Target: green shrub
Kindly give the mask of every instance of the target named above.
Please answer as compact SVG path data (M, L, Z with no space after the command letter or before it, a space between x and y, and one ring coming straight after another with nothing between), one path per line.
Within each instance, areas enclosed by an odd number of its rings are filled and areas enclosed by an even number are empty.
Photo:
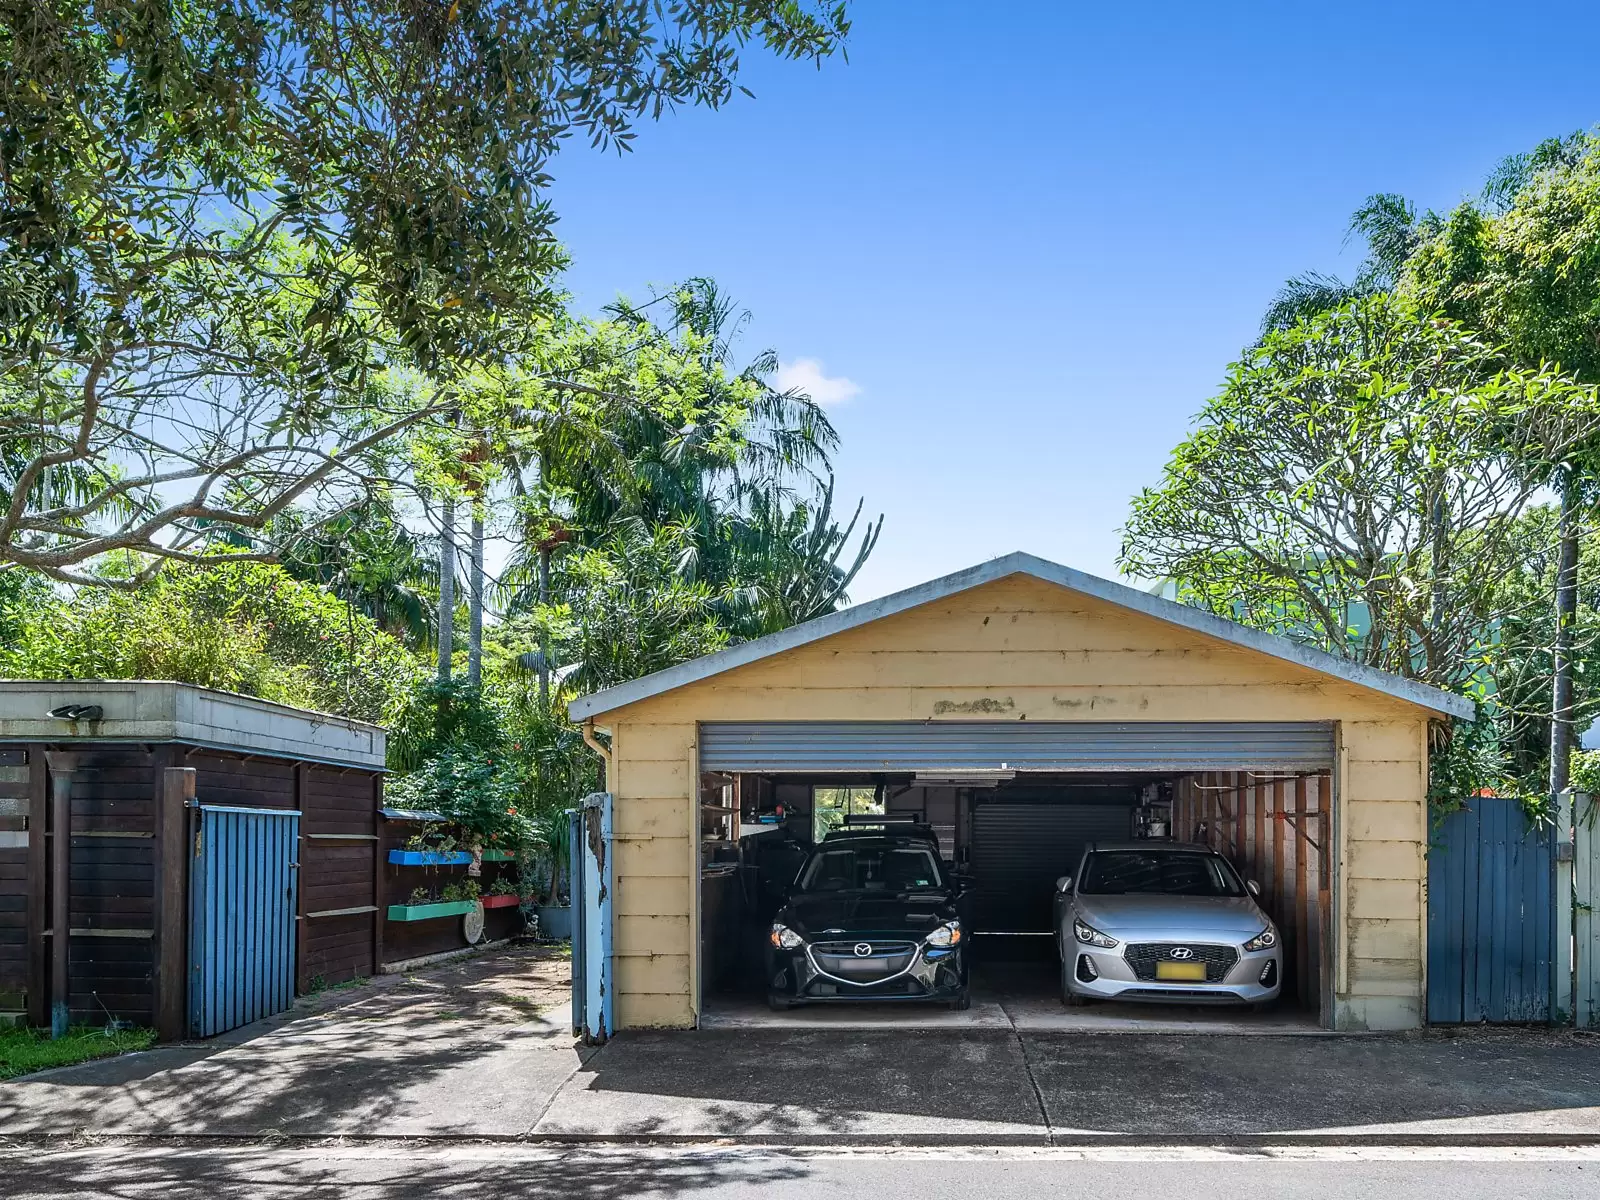
M0 673L13 677L76 679L165 679L242 693L294 706L380 722L397 711L422 670L404 646L330 594L270 564L224 561L207 567L171 567L146 586L131 591L83 588L70 598L53 596L44 604L14 607L17 632L0 646Z

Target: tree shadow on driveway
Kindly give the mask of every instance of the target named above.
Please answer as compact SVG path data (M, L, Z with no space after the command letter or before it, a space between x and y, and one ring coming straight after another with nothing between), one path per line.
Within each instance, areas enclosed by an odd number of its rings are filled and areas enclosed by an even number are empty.
M1600 1039L1535 1029L1311 1038L1252 1035L1008 1034L986 1031L783 1030L621 1034L581 1067L535 1132L551 1136L734 1137L821 1142L838 1135L1023 1141L1080 1136L1177 1137L1341 1134L1408 1135L1576 1134L1600 1138Z
M293 1134L455 1134L487 1136L525 1134L561 1084L583 1060L563 1022L538 1015L539 1001L558 994L566 962L535 952L512 951L378 982L325 1011L298 1012L204 1043L181 1045L46 1073L0 1085L0 1129L9 1134L105 1133L165 1136Z

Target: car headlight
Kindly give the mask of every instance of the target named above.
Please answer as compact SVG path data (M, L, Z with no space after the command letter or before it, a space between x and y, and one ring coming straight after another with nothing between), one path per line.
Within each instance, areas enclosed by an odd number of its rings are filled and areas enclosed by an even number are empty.
M1257 951L1272 948L1278 944L1278 936L1276 931L1271 925L1243 944L1244 951Z
M927 945L935 947L949 947L957 945L961 942L963 936L959 920L953 920L941 925L930 932L925 939Z
M1080 919L1075 918L1073 925L1074 934L1079 942L1102 948L1113 948L1120 944L1117 940L1087 924Z
M775 922L772 926L769 935L769 940L772 946L776 948L790 950L798 948L803 945L804 939L797 933L783 924Z

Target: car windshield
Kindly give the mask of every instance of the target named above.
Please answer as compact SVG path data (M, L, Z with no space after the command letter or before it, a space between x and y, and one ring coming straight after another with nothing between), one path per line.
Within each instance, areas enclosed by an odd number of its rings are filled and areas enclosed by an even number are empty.
M941 880L937 859L926 849L910 847L879 847L840 847L821 850L813 855L800 881L801 890L811 892L858 890L906 891L941 887Z
M1109 850L1090 853L1077 889L1080 893L1098 895L1145 894L1210 897L1237 897L1245 894L1245 889L1231 866L1220 856L1196 852L1148 850Z

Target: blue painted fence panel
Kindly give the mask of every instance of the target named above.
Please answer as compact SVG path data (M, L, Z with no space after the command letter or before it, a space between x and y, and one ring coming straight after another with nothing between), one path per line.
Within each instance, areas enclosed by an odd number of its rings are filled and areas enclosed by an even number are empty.
M587 991L585 973L587 933L584 917L586 909L583 884L585 874L583 856L584 832L583 809L566 809L569 844L569 871L568 894L573 925L571 963L571 996L572 1034L581 1036L584 1026L584 1007Z
M580 808L573 810L569 825L573 840L571 901L574 915L573 959L573 1019L575 1033L588 1044L604 1044L614 1028L614 1002L612 982L612 920L614 879L613 852L613 799L610 793L595 793L585 797Z
M210 1037L287 1009L294 1002L299 811L201 805L197 811L191 849L189 1036Z
M1428 1020L1433 1024L1549 1021L1552 1012L1555 911L1555 835L1553 825L1531 823L1519 802L1501 798L1475 798L1445 818L1433 836L1428 855Z

